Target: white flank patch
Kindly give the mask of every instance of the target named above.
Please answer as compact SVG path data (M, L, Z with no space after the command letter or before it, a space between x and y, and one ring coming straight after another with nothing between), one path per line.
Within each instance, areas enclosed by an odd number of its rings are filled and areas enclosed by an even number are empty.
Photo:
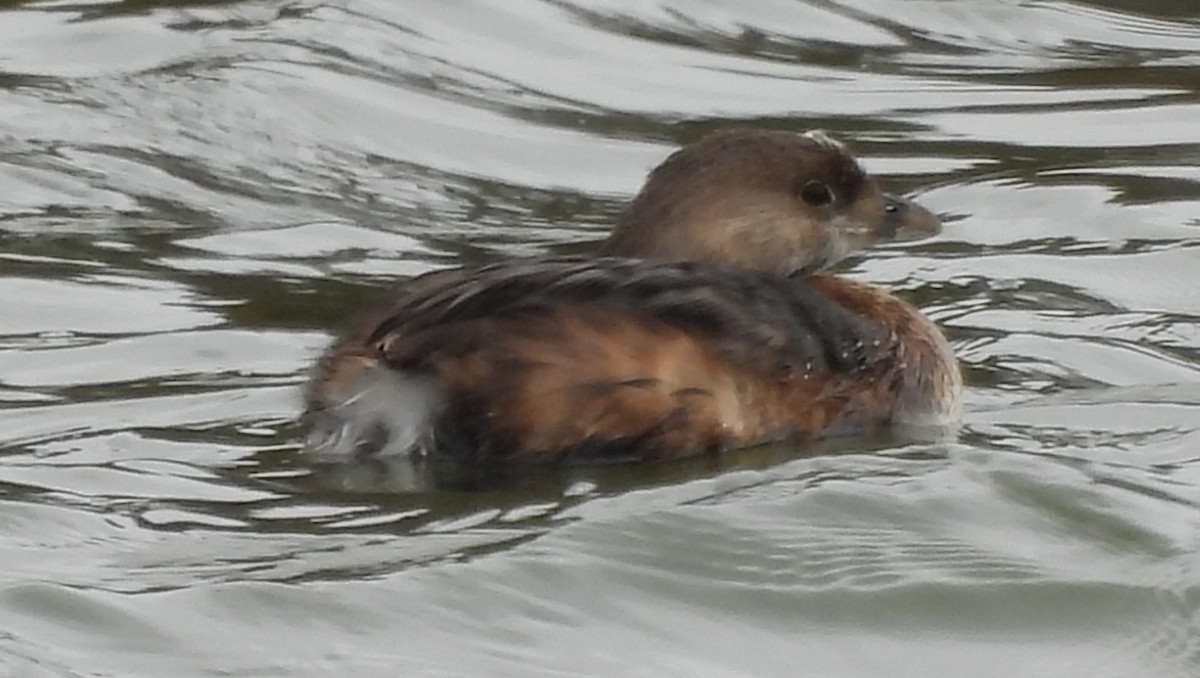
M433 418L440 400L434 379L397 371L375 364L363 370L352 386L326 402L324 410L318 414L308 437L308 445L312 452L329 461L347 460L364 456L382 457L420 453L431 439Z

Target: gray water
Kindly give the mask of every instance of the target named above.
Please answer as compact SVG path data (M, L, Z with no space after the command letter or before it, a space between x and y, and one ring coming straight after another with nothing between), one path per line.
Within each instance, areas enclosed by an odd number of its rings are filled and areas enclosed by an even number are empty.
M1187 0L812 0L661 0L127 2L4 3L0 11L0 676L451 676L1192 677L1200 673L1200 4ZM320 478L302 463L295 420L306 368L337 326L395 280L442 266L497 257L585 251L664 154L708 130L731 125L827 130L850 144L889 188L913 195L948 221L941 237L862 253L845 272L896 288L946 326L969 380L964 428L957 440L935 445L884 439L766 450L670 465L580 469L481 488L400 492L385 468Z

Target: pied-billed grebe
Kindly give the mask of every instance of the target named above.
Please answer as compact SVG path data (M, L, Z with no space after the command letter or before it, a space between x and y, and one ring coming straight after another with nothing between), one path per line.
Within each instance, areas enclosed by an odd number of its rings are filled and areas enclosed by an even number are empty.
M351 326L320 360L307 392L308 447L325 461L393 454L444 454L468 458L546 461L583 456L660 458L902 424L948 422L958 415L962 377L943 333L917 309L879 287L818 273L851 250L882 240L904 239L936 233L941 224L933 214L912 202L884 194L842 145L821 133L737 130L715 133L675 153L652 172L596 257L531 259L437 271L409 281Z

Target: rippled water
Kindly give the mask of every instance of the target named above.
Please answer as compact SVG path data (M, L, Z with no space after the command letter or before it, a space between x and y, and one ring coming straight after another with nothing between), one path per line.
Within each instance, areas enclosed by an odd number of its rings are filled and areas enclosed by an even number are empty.
M923 0L899 1L519 0L508 2L6 2L0 10L0 619L0 676L1197 676L1200 672L1200 11L1194 1ZM943 237L866 253L850 263L849 275L898 287L948 328L969 380L966 428L954 444L855 441L817 448L753 450L721 460L571 471L475 491L398 492L378 470L321 480L297 456L298 385L332 329L393 279L485 257L585 250L664 154L709 129L737 124L832 131L857 149L870 169L948 218Z

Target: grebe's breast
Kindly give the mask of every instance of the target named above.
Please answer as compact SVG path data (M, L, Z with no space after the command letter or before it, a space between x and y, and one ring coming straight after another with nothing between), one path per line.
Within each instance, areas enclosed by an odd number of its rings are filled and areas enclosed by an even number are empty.
M662 458L792 438L801 439L903 423L941 420L957 416L961 378L943 333L916 309L877 287L824 275L793 277L700 263L670 263L618 258L519 261L436 272L411 281L344 333L320 362L306 398L310 448L327 458L399 453L434 453L543 460L579 455Z

